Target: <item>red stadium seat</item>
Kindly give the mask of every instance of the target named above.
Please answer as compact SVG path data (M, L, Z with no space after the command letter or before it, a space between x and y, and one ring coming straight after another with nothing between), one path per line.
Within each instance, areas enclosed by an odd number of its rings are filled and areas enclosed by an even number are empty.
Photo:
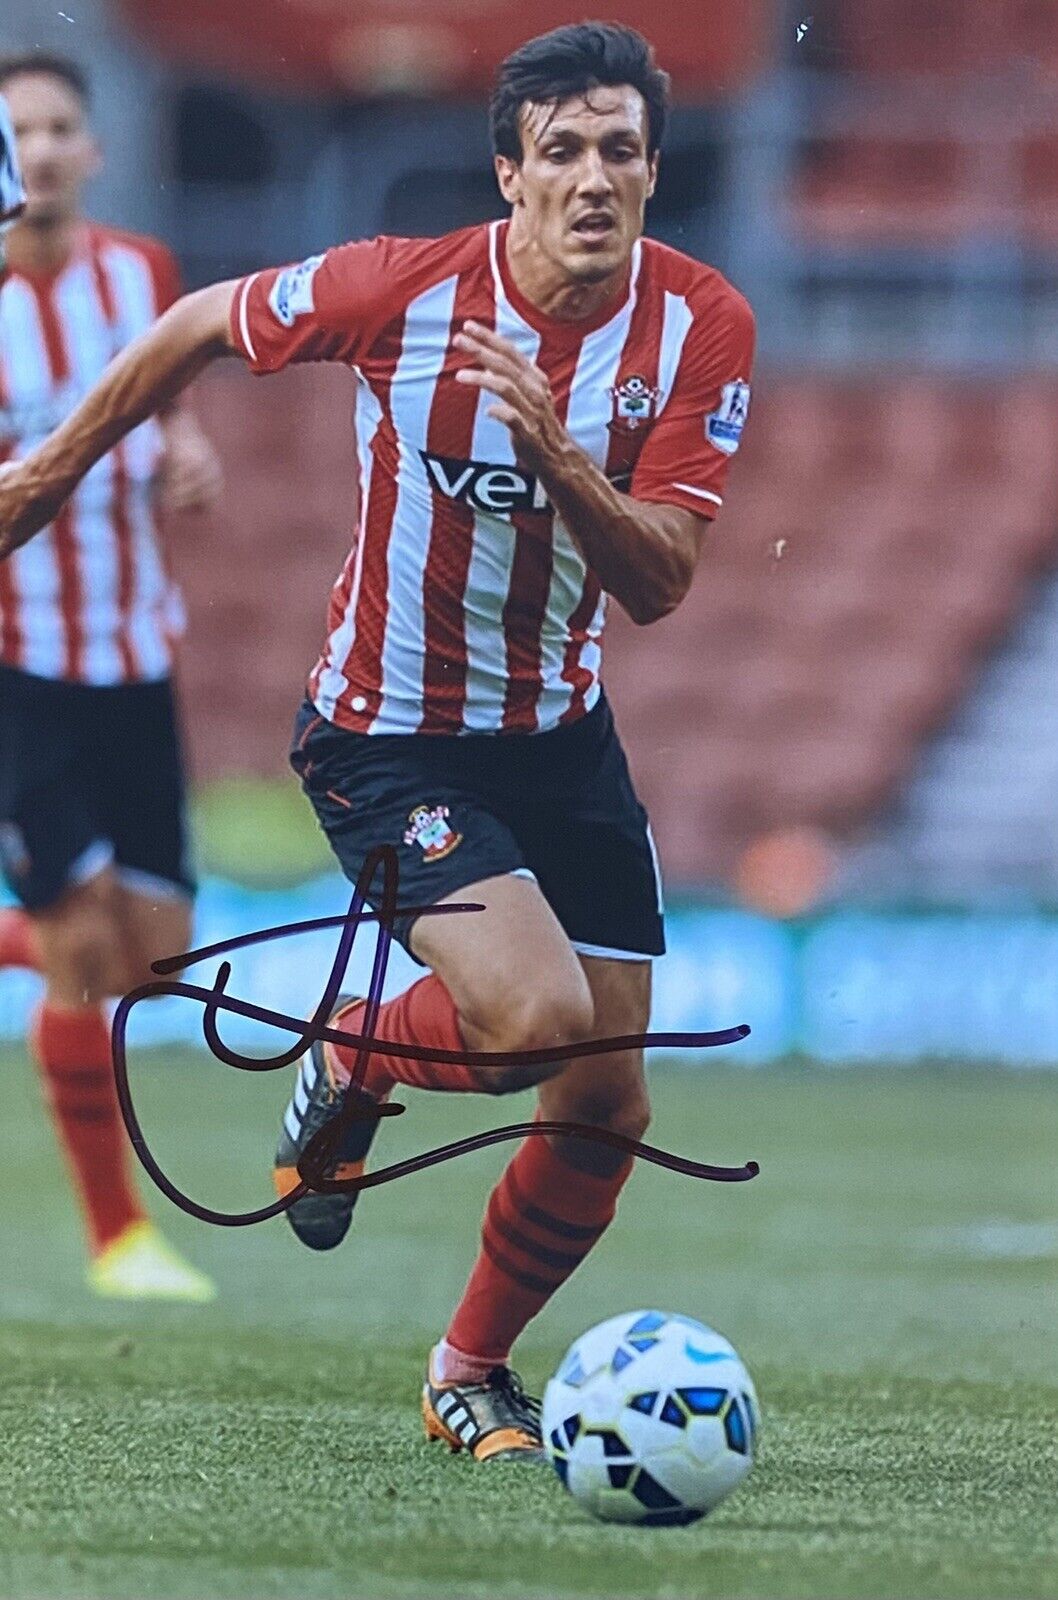
M1010 51L1035 70L1052 75L1058 75L1058 9L1052 0L993 0L997 21L997 28Z
M1029 238L1052 245L1058 240L1058 134L1045 132L1024 139L1018 150L1018 159L1024 227Z
M834 47L843 70L875 75L943 74L980 68L995 58L997 32L994 17L988 13L995 0L974 4L964 0L857 0L851 4L846 1L835 6Z
M972 148L959 138L849 134L813 144L807 151L791 196L792 220L796 230L837 245L875 241L916 243L954 239L981 227L981 199L974 189Z

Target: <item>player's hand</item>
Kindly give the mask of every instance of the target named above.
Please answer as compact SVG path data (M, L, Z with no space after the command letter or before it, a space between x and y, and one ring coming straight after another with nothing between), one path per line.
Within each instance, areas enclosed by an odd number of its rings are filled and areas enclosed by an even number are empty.
M160 472L159 490L164 508L173 513L207 511L218 501L223 484L223 476L219 460L211 444L192 419L185 417L173 417L165 427L165 445Z
M49 494L42 493L38 473L34 472L25 460L0 463L0 560L7 558L55 518L67 496L59 491Z
M538 471L559 456L568 442L568 436L556 414L546 375L510 341L474 321L467 321L453 342L477 361L477 366L460 369L455 375L458 381L477 386L497 396L497 402L488 408L487 414L501 421L509 428L519 463L531 471Z

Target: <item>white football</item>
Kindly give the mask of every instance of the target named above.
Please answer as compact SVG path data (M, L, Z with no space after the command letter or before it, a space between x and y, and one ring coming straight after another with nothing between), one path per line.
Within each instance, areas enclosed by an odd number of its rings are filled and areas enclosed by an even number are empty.
M575 1341L544 1392L542 1422L546 1451L563 1485L584 1508L600 1519L660 1526L684 1525L702 1518L743 1481L753 1464L759 1423L758 1401L752 1380L733 1346L715 1331L689 1317L649 1310L624 1313L597 1325Z

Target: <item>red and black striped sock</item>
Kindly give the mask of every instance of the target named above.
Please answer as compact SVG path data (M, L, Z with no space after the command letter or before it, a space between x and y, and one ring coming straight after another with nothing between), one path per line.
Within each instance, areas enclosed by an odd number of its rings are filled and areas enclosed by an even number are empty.
M454 1001L439 977L431 973L379 1008L374 1037L390 1042L461 1052L466 1050ZM396 1082L429 1090L470 1092L481 1088L472 1068L458 1063L413 1060L372 1050L361 1086L377 1100L387 1096ZM325 1048L341 1082L348 1081L356 1066L358 1049L328 1043ZM364 1002L358 1002L336 1015L334 1026L355 1033L363 1019Z
M484 1220L481 1251L444 1339L451 1348L481 1362L504 1363L517 1337L592 1249L614 1216L618 1196L634 1165L630 1156L611 1177L584 1172L561 1159L546 1136L535 1134L519 1147L490 1198Z
M130 1179L128 1142L117 1099L111 1060L110 1033L101 1007L66 1009L44 1002L35 1015L31 1032L31 1046L38 1062L54 1124L63 1144L87 1225L92 1249L96 1254L144 1215Z

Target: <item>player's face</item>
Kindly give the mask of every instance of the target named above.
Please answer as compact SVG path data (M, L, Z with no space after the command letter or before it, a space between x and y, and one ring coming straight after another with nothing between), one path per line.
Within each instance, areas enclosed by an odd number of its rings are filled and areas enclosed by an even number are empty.
M525 226L538 248L576 282L602 282L624 265L643 230L645 202L654 191L658 159L647 155L647 110L641 94L629 85L594 89L587 98L575 98L557 105L527 105L522 112L522 164L500 157L495 160L502 194L514 207L523 209Z
M83 184L99 167L98 149L89 128L84 107L78 95L64 81L44 73L24 73L8 80L3 87L16 137L17 152L27 198L24 218L31 226L66 221L78 213Z

